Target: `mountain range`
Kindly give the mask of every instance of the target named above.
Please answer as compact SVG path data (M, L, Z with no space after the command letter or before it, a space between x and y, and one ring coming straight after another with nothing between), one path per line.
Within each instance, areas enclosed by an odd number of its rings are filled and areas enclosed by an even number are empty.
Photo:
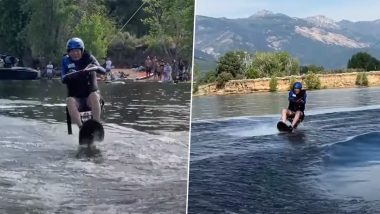
M230 19L226 18L215 18L196 15L195 43L195 62L199 65L201 70L208 70L215 67L217 59L225 53L232 50L242 50L250 52L263 51L287 51L293 56L300 60L301 65L313 64L330 69L345 68L350 57L354 54L360 51L365 51L376 57L380 57L380 20L368 21L360 21L354 22L347 20L335 21L325 16L321 15L304 18L291 17L287 15L264 10L258 12L247 18Z

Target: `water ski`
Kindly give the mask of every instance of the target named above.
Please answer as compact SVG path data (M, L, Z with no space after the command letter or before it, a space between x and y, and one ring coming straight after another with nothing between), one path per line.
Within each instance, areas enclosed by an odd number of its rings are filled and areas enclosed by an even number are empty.
M79 144L82 145L86 144L89 145L93 144L96 140L97 141L99 142L104 140L104 129L101 123L97 122L96 120L90 119L84 122L82 127L79 132Z
M281 121L280 120L277 124L277 129L281 132L291 132L291 131L288 125L285 123Z

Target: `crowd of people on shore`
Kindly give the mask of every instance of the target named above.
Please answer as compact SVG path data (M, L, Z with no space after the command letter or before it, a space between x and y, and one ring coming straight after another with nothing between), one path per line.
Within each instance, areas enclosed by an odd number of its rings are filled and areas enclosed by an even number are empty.
M134 71L141 72L145 72L145 77L140 79L148 79L153 77L153 80L165 82L182 82L190 80L190 69L186 65L182 59L170 61L171 60L158 59L155 55L152 59L149 55L145 60L143 65L133 68ZM107 72L106 80L110 81L127 78L129 74L125 74L124 72L118 72L118 74L111 72L114 67L110 58L108 57L103 65ZM42 72L42 77L49 79L51 79L56 76L59 76L58 71L54 67L50 60Z
M185 65L185 64L181 58L178 62L174 59L171 63L169 60L159 59L155 56L151 60L150 56L147 56L146 61L145 59L144 67L140 67L140 70L145 70L146 74L146 78L153 76L153 79L159 81L165 82L180 81L188 81L190 80L190 76L188 70Z

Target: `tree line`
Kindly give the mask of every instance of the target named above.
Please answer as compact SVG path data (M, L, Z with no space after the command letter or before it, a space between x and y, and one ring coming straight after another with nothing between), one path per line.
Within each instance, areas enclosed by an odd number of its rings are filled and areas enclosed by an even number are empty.
M0 7L0 53L13 55L21 59L24 65L33 66L46 64L49 60L59 64L62 55L66 53L65 46L68 39L72 37L80 37L84 40L86 49L102 61L109 55L113 60L114 64L124 66L143 62L146 55L151 54L159 55L169 60L181 58L190 62L192 53L192 46L194 11L194 1L184 0L64 0L58 1L54 0L0 0Z
M380 70L380 61L366 52L360 52L355 54L348 60L347 69L326 70L323 66L318 66L313 64L307 65L301 65L298 59L292 56L287 52L262 52L250 53L242 51L231 51L226 53L218 60L216 69L202 74L196 65L194 69L194 77L197 85L216 82L218 87L222 87L227 81L235 79L245 79L268 78L276 79L278 77L290 76L295 75L309 74L311 79L310 82L317 82L315 74L322 73L337 73L357 71L363 71ZM318 84L314 87L318 88Z

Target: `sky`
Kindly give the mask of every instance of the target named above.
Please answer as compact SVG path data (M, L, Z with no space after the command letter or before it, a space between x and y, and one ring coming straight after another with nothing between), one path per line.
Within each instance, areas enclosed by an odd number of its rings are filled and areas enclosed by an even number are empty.
M196 14L201 15L219 18L219 17L234 18L246 18L261 10L268 10L277 13L282 13L292 17L304 18L306 17L318 15L324 15L336 21L339 21L344 19L352 21L370 21L380 19L380 0L196 0Z

